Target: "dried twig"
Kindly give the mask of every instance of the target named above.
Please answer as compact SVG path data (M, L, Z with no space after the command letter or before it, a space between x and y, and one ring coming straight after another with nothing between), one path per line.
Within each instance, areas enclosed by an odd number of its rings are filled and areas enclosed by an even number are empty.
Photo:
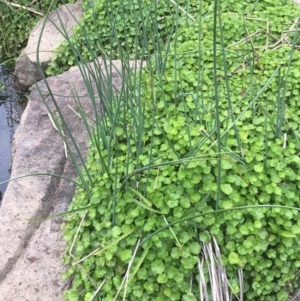
M41 16L43 17L45 15L41 13L34 9L30 8L29 8L25 6L10 2L6 1L0 1L6 4L7 6L12 7L21 8L28 11Z
M191 15L184 9L173 0L170 0L171 3L175 5L182 11L191 19L194 21L195 21L195 18Z

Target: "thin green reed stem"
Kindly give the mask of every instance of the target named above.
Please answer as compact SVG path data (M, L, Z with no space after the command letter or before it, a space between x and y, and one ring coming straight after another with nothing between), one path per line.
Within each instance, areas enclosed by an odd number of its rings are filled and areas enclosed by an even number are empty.
M286 94L289 75L293 59L293 57L295 49L295 45L298 39L299 35L298 29L300 17L300 15L298 15L297 25L295 30L295 34L293 40L292 47L290 51L290 56L288 64L287 69L283 83L282 85L279 79L278 80L278 93L277 98L280 94L280 99L277 99L277 101L280 101L280 110L278 110L277 113L276 133L275 137L279 137L279 133L282 126L284 122L285 116L285 110ZM280 111L280 114L278 114L279 112Z
M35 173L28 174L24 175L21 175L17 177L1 182L0 183L1 184L3 184L14 181L24 178L35 176L46 176L55 177L61 179L63 179L69 182L74 184L79 187L80 187L84 190L85 190L85 186L80 184L80 182L78 182L69 178L56 174L49 173L37 172Z
M175 78L174 80L175 86L174 88L175 92L175 105L176 103L175 110L176 110L178 102L183 104L184 105L186 124L186 128L189 141L189 147L192 148L192 144L190 132L190 129L187 124L189 123L188 118L185 98L183 86L182 88L182 78L181 69L177 67L178 60L178 56L181 56L181 54L177 54L177 32L178 24L177 19L178 21L179 9L177 5L176 7L176 18L175 35L175 39L176 43L174 49L174 70L175 70L174 74ZM177 87L177 69L178 71L179 83L179 87ZM174 149L174 151L178 159L179 157L180 159L180 154ZM188 16L186 16L186 23L188 20ZM178 88L180 92L178 97L178 94ZM174 114L177 114L177 111L175 111Z
M165 60L165 64L164 62L163 66L157 64L158 60L160 63L160 60L158 59L158 55L155 51L155 57L157 76L158 76L159 84L158 84L162 94L162 98L164 102L165 113L168 118L168 111L167 109L169 104L167 103L163 81L164 73L163 75L163 70L165 67L167 63L168 57L168 53L166 53ZM172 33L174 29L174 52L175 53L169 54L174 56L174 67L176 71L176 63L177 53L176 55L177 41L178 13L179 11L177 5L176 7L176 14L173 19L172 29L169 36L168 44L167 49L170 50ZM162 134L168 143L169 146L177 157L178 158L179 158L179 154L178 153L164 131L160 126L158 121L154 120L157 128L159 128ZM174 78L175 76L174 83L174 91L172 95L173 98L174 96L175 103L176 105L177 85L177 72L174 72ZM154 73L151 64L149 64L149 68L151 75L150 74L151 80L151 85L153 85ZM158 54L161 55L163 54ZM156 100L156 95L155 98Z
M151 77L152 101L152 103L148 105L152 105L151 116L152 114L151 123L152 121L151 128L150 150L149 157L149 167L147 171L147 176L146 185L144 193L144 195L146 195L148 186L149 185L150 175L151 170L150 166L152 162L153 148L155 117L155 112L157 100L156 97L156 88L153 84L152 75ZM154 30L153 43L158 46L157 49L154 54L155 64L157 72L160 74L161 66L161 51L159 35L157 26L157 22L154 21L153 24ZM154 1L154 9L155 13L154 15L157 20L157 5L156 1ZM151 21L150 17L150 13L147 19ZM151 59L148 64L151 65ZM153 2L151 2L151 6L152 4Z
M202 42L202 13L203 15L202 8L202 0L200 0L199 14L199 18L198 20L199 24L198 29L198 56L199 54L198 62L197 83L198 81L195 103L195 121L194 125L195 127L197 123L203 124L204 103L203 94L202 84L203 64L201 63L202 59L202 55L203 51L202 46L201 40ZM201 104L199 107L199 100L201 97ZM201 107L202 114L200 113L200 109Z
M228 72L227 63L226 53L224 43L224 39L222 27L221 13L219 13L218 16L218 20L220 32L220 40L221 44L223 61L224 77L226 88L228 107L228 115L232 109L231 95L230 88ZM234 127L235 136L237 140L239 150L242 154L242 148L240 139L238 131L236 125L232 126ZM228 117L226 124L226 129L228 126L229 118ZM234 122L234 116L232 113L232 122Z
M252 87L254 86L254 72L256 56L256 52L253 44L249 38L248 34L247 36L246 44L247 50L247 55L249 58L250 59L245 59L245 63L249 66L250 70L250 82L249 86ZM248 92L250 95L250 99L254 98L253 89L249 89L245 95L244 96L248 95ZM247 28L245 16L243 19L244 23L244 27ZM253 107L252 110L254 109Z
M41 67L39 60L39 49L41 42L42 35L46 24L46 20L48 20L48 16L53 6L54 1L52 1L51 5L50 5L46 15L47 16L41 30L41 33L38 40L37 51L37 63L39 71L43 76L44 82L51 98L56 109L62 122L63 126L66 130L71 141L86 173L88 178L88 182L91 184L93 183L92 179L86 166L85 161L82 156L77 144L64 118L61 113L57 103L53 94L45 77L44 72ZM67 148L76 171L78 174L82 182L85 189L90 197L91 193L89 185L85 179L77 162L72 151L71 150L69 144L61 132L60 135L66 144ZM36 86L41 96L48 111L51 116L53 121L56 123L56 119L53 115L48 104L43 95L43 94L38 85ZM57 15L62 25L62 23L59 14ZM58 124L55 125L59 128Z
M137 68L139 68L137 58L134 62L133 71L130 67L129 52L129 44L128 37L130 37L129 31L127 35L125 32L125 49L123 53L122 47L119 43L119 53L122 63L123 82L125 82L126 88L123 100L119 99L123 104L122 110L118 112L115 111L115 116L124 120L124 130L126 137L127 148L126 169L126 174L128 176L130 164L139 165L139 156L143 151L143 142L144 120L143 103L141 97L140 81L141 71L139 73L139 78L136 77ZM143 11L140 5L139 1L139 7L140 17L136 12L133 16L136 31L136 35L139 32L138 23L139 16L142 21L147 20L141 23L143 27L142 48L142 59L144 58L145 54L149 52L148 46L147 31L148 28L147 23L150 16L143 16ZM113 203L113 224L115 221L115 213L117 202L117 178L115 178L115 185ZM136 163L130 162L130 157L132 141L130 140L133 134L133 144L136 148ZM123 2L119 6L121 13L125 14ZM138 52L139 43L137 43L137 38L136 36L135 51ZM129 30L123 22L124 31ZM127 115L130 111L130 116L128 121ZM127 132L128 125L130 125L129 129L130 133ZM128 188L128 184L126 180L125 187ZM137 94L134 93L135 89L138 90ZM114 39L118 40L117 35Z
M292 127L292 131L296 141L298 149L299 147L300 149L300 144L299 133L297 133Z
M126 89L124 97L118 98L120 110L116 111L115 114L117 118L122 120L124 124L123 127L126 137L127 145L126 174L127 174L131 163L130 161L131 145L130 134L127 129L129 124L130 126L133 120L133 127L129 126L129 131L136 131L137 126L136 119L136 113L133 106L134 99L134 95L130 93L132 90L131 75L131 71L129 63L130 63L128 59L126 57L122 60L123 80L126 84ZM114 183L113 208L112 221L114 225L115 223L116 216L117 196L118 191L117 185L119 181L117 171L119 163L117 161L116 166L116 171ZM131 108L131 114L127 119L128 108ZM135 132L137 135L136 139L142 139L142 136ZM128 183L126 182L124 187L128 188Z
M283 108L282 109L281 93L282 89L281 88L282 83L281 76L281 67L279 67L278 75L277 88L276 108L276 126L275 137L278 138L280 133L281 123L282 119L282 115L284 115Z
M86 63L81 64L81 62L84 62L85 60L81 55L80 51L75 48L73 44L70 40L66 32L64 32L64 35L67 40L76 59L79 67L80 72L84 81L86 87L94 110L96 123L99 122L99 115L97 106L94 95L93 86L93 82L97 83L99 82L101 83L104 82L97 77L102 75L102 72L99 72L100 68L97 60L94 60L93 64L96 71L94 72L90 66ZM85 115L82 110L81 117L85 124L86 129L90 138L94 143L97 149L99 149L99 145L97 143L98 139L93 139L93 133L88 125L85 121ZM93 47L89 38L87 34L85 34L85 39L88 49L89 47L89 52L93 54L93 58L97 57L94 51L93 52ZM104 161L102 155L101 157L101 152L98 151L100 157L100 161L103 169L109 174L106 163ZM97 85L98 91L106 90L102 87L100 87L104 89L99 89ZM100 102L100 97L102 100L106 97L101 97L100 94L99 100ZM85 28L81 29L85 32ZM96 127L96 131L98 131L98 127ZM79 102L80 104L80 99ZM101 135L104 136L106 135Z
M215 207L216 211L219 207L220 198L221 194L221 154L221 145L220 118L218 89L217 68L217 32L218 18L218 14L220 14L219 7L219 2L218 0L214 0L214 16L213 21L214 19L213 30L213 79L214 91L214 95L213 95L216 107L216 119L215 117L216 123L217 145L217 151L219 155L220 160L218 160L217 171L218 169L217 176L217 194Z
M265 171L267 168L268 152L269 147L268 146L268 112L265 108L264 112L265 110L265 130L264 128L265 134L265 140L264 138L265 142L264 144L265 150L264 167Z

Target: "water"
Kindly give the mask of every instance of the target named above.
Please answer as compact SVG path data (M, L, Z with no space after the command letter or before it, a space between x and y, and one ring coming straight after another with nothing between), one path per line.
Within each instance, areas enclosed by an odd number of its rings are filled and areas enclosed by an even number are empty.
M13 68L5 65L1 65L0 68L0 205L4 193L7 187L8 183L1 184L1 182L9 180L10 176L11 164L11 149L13 140L13 136L19 124L20 118L25 106L26 100L25 95L16 91L12 87L12 76Z

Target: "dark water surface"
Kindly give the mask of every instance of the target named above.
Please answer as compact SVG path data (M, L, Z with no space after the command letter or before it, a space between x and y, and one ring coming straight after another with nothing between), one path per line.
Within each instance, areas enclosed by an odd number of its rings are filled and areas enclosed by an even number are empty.
M1 182L8 180L10 178L11 160L11 149L13 140L13 136L19 124L20 118L25 106L27 99L25 95L16 91L12 87L12 78L13 68L5 65L0 66L0 202L8 184L8 183L1 184Z

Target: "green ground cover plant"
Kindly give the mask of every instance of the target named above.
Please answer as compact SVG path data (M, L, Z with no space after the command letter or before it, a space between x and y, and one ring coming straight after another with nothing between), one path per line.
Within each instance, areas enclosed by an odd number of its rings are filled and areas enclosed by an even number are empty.
M77 191L69 212L73 214L64 225L64 236L68 243L68 251L63 261L71 266L65 277L73 277L72 286L65 294L65 300L214 300L214 286L207 290L207 297L203 291L203 277L212 282L208 266L201 269L202 257L207 243L215 238L220 248L234 300L241 291L245 300L286 301L297 285L300 262L299 241L300 225L298 216L300 175L298 107L300 55L298 51L298 9L293 3L284 1L253 1L233 2L184 1L180 2L132 1L108 2L103 1L85 2L86 15L73 36L57 50L57 57L48 71L51 75L63 71L76 62L80 66L88 87L91 77L96 79L98 98L89 86L90 98L96 108L100 98L103 105L103 115L97 113L92 117L80 112L91 138L88 159L80 175L81 185ZM107 64L113 58L121 58L123 63L123 86L118 92L108 88L96 63L96 72L91 70L86 63L101 54ZM144 62L142 70L129 68L131 58ZM239 287L238 269L243 269L244 285Z
M57 50L57 56L51 64L47 71L49 75L59 74L78 62L78 59L91 61L100 55L104 54L111 58L119 58L125 54L132 58L150 55L159 45L168 43L168 39L175 30L174 23L175 18L179 26L188 22L192 23L200 18L203 32L207 35L203 39L210 40L212 45L212 35L207 34L212 30L212 19L214 8L214 2L193 0L189 1L182 0L178 1L160 1L154 2L150 0L144 1L109 1L100 0L96 1L83 1L84 16L80 21L80 26L74 30L74 35L65 41ZM243 20L247 23L248 31L253 35L252 40L262 39L260 44L264 45L267 39L270 44L277 42L293 20L297 19L297 10L292 3L278 0L273 6L271 1L258 1L249 0L245 1L220 1L220 10L225 13L222 17L224 24L224 37L232 43L238 42L241 35L245 39ZM148 42L147 53L143 46L145 34ZM283 4L287 11L281 9ZM237 19L240 19L238 23L233 22ZM189 38L190 33L184 37Z
M1 25L0 30L0 35L1 39L0 44L0 62L3 62L4 60L11 59L19 55L21 50L25 47L31 30L41 17L45 15L50 7L55 8L62 4L62 1L53 1L49 0L39 1L29 1L25 0L19 1L8 1L0 0L0 21ZM76 1L65 1L63 2L73 3Z

